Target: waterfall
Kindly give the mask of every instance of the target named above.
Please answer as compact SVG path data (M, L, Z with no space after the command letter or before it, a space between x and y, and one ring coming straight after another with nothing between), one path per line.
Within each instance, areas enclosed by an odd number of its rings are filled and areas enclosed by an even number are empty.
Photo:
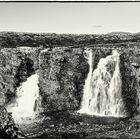
M32 117L34 116L34 110L35 102L38 97L39 93L39 89L38 84L39 83L38 78L39 78L38 74L34 74L27 78L27 81L23 82L20 87L17 88L17 99L16 97L15 102L8 106L7 108L9 112L12 112L12 114L15 119L16 120L20 120L21 118Z
M86 80L85 83L83 91L83 97L81 105L81 109L77 112L82 113L86 113L91 115L104 116L108 116L121 117L125 116L125 114L123 102L121 93L122 91L121 85L122 85L120 69L119 70L119 65L120 61L119 54L117 51L118 50L113 50L112 55L110 55L105 58L101 58L98 64L96 69L93 72L93 55L92 50L89 50L89 49L85 51L86 57L88 61L89 67L89 72Z

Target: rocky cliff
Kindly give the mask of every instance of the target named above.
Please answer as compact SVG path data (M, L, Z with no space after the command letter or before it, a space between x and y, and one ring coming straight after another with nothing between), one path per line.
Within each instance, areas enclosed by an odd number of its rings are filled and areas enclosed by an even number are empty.
M5 47L1 48L0 53L0 105L5 104L11 100L16 97L16 88L31 75L37 71L38 71L39 75L40 101L43 109L48 112L53 111L73 110L75 111L79 109L83 93L83 86L89 70L89 67L86 59L83 54L85 48L89 48L93 50L94 57L93 64L94 69L96 68L98 63L101 58L111 54L112 49L118 49L120 53L120 58L121 60L120 67L122 78L122 94L126 109L129 115L133 115L134 113L139 112L139 100L140 78L140 73L139 66L140 68L139 57L140 51L139 49L140 45L139 40L134 40L134 35L129 35L124 38L124 36L120 36L121 40L117 41L117 37L115 38L116 35L97 36L72 36L77 40L84 42L82 45L76 45L76 41L72 43L73 46L66 46L66 42L69 37L64 38L65 35L61 35L61 37L53 35L52 41L49 40L47 41L51 43L47 46L43 47L23 47L7 48ZM93 40L91 39L89 45L86 45L86 37L87 39L95 37ZM63 44L57 46L58 42L62 42ZM48 33L47 37L51 40L52 34L50 38ZM102 39L101 43L97 42ZM112 39L116 42L113 44ZM110 36L114 36L111 40ZM71 38L69 38L69 42L71 42ZM20 40L17 44L20 45ZM111 42L108 41L110 37ZM7 39L7 35L6 37L3 40ZM127 43L126 40L130 40ZM2 47L4 44L2 42ZM71 37L72 35L68 36Z
M12 100L12 98L16 97L16 88L32 74L37 70L39 71L39 83L42 106L47 111L77 110L79 109L83 93L83 89L84 83L88 73L89 69L88 63L83 54L85 48L79 48L59 47L42 50L38 48L20 47L22 48L17 48L13 49L7 48L1 49L0 55L1 59L0 75L1 77L1 92L0 96L2 97L0 101L1 105ZM130 115L134 114L137 110L139 106L139 67L132 64L135 64L135 60L139 58L139 52L131 49L127 50L123 49L119 51L121 53L120 57L121 61L120 66L123 84L122 82L122 93L126 108L126 110ZM111 53L113 48L93 48L94 60L93 65L94 69L96 68L98 63L101 58L105 57Z
M83 49L79 48L71 48L65 47L67 48L57 48L49 49L40 53L40 61L39 66L40 76L39 80L40 82L39 87L40 85L40 91L43 98L43 104L47 110L48 111L69 110L75 110L79 107L82 95L84 81L88 72L88 65L84 57L83 56Z
M5 48L0 50L0 105L2 105L12 100L12 98L16 96L16 88L19 86L21 82L25 81L31 74L35 72L36 69L38 69L38 53L37 49L35 49L27 47L24 47L20 48Z

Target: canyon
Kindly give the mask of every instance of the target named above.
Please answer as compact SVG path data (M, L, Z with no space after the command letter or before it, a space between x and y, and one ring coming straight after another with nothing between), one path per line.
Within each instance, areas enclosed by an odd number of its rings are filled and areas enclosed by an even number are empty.
M140 73L140 43L137 36L137 40L134 35L121 35L121 37L113 34L112 37L116 37L114 41L110 36L106 39L107 38L103 36L99 36L94 42L87 43L87 40L83 39L79 40L83 43L78 44L77 42L71 44L66 41L70 38L63 38L62 42L66 42L58 45L58 39L61 39L60 35L56 36L55 43L52 36L48 39L51 39L44 45L37 38L34 42L34 45L36 41L37 46L33 46L33 42L30 44L28 40L24 40L21 44L17 42L16 46L7 46L7 43L4 47L4 40L10 36L2 38L5 38L1 41L0 58L0 105L6 108L16 100L17 96L17 88L21 86L25 82L29 79L28 78L37 73L38 75L38 96L35 102L35 111L38 113L56 113L68 111L73 112L77 111L80 109L83 96L84 92L83 92L86 79L90 70L89 64L87 60L84 55L85 51L89 48L92 52L94 57L92 60L92 67L93 71L96 70L101 59L105 59L107 56L111 55L113 50L117 50L119 54L119 64L121 79L121 94L125 112L127 117L133 118L137 118L140 114ZM72 40L76 40L78 35L74 35ZM98 44L98 39L102 42ZM117 39L120 37L122 39ZM49 41L52 39L54 41Z

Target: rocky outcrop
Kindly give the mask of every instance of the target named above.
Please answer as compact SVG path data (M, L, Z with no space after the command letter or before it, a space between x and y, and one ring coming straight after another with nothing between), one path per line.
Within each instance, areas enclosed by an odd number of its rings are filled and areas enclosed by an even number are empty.
M123 51L120 57L120 68L122 79L122 95L124 102L127 114L129 115L127 116L131 116L137 113L138 105L139 107L138 89L138 85L136 77L135 68L133 67L131 62L134 58L134 52L129 50L124 50L126 51Z
M55 48L53 49L49 49L45 51L41 51L40 55L39 70L40 71L39 80L40 92L43 99L42 103L43 103L44 108L48 111L69 110L75 110L79 108L81 100L84 82L88 72L88 65L85 58L83 56L83 49L79 48Z
M12 99L16 94L16 90L17 86L19 86L21 82L25 81L31 74L35 72L36 69L38 69L38 50L27 47L23 47L19 48L5 48L0 50L0 105L2 105Z

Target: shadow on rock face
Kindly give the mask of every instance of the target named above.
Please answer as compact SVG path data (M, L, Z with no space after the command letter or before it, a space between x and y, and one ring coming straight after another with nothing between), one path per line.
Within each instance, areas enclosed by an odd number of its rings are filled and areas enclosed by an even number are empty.
M29 59L31 58L25 57L22 61L17 71L17 73L15 77L17 80L17 85L18 87L20 83L25 81L28 77L35 73L34 66L33 68L34 64L33 60Z

